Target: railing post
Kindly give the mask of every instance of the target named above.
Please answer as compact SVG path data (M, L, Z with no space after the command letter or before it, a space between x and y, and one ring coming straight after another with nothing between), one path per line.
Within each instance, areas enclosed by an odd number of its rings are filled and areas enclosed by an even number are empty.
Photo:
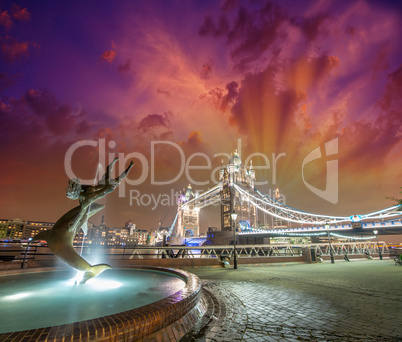
M35 247L33 256L33 260L36 260L36 255L38 246L36 244Z
M24 269L25 267L25 263L28 250L29 246L29 243L28 243L25 249L25 251L23 259L21 266L21 269Z
M378 251L380 260L383 260L383 258L379 244L378 239L378 230L373 230L374 235L375 234L377 246Z

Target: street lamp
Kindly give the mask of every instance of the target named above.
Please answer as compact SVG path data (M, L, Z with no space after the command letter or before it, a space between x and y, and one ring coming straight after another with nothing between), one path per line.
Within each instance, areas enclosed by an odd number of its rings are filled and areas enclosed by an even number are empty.
M380 260L384 260L383 259L380 247L379 246L378 237L377 233L378 235L378 230L373 230L373 234L374 233L376 237L377 247L379 252L379 256Z
M232 221L233 230L234 234L234 242L233 246L234 256L234 269L237 269L237 264L236 247L236 224L237 214L234 210L231 215Z
M334 259L332 247L331 245L330 230L329 231L330 226L327 222L325 225L325 229L327 229L328 233L328 237L330 252L331 263L334 263Z

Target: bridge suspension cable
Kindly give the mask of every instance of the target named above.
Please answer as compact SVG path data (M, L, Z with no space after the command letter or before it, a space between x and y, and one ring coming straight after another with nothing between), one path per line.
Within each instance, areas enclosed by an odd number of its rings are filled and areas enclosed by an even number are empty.
M262 193L257 189L255 189L256 197L235 184L234 185L235 189L241 194L243 200L248 201L265 213L286 221L304 224L330 224L346 222L350 222L352 217L348 216L344 217L338 216L334 216L315 214L305 212L295 209L277 201ZM392 207L364 215L359 215L359 220L368 219L386 219L401 216L402 212L396 212L396 210L402 206L398 205Z
M172 233L176 223L178 217L178 213L177 213L173 222L168 231L167 236L167 237L171 236Z
M186 208L190 206L188 205L193 205L200 209L200 208L217 203L220 199L220 188L219 184L205 191L199 195L188 201L184 203L183 207Z

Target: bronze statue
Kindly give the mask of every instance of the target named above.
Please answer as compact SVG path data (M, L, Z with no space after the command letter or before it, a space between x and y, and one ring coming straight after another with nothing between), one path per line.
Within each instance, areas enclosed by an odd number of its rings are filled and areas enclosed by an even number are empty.
M100 264L92 266L75 251L73 247L73 240L79 229L83 229L86 235L88 218L92 216L104 208L104 206L94 202L115 190L123 179L127 176L134 164L132 161L127 169L118 177L114 179L110 179L110 173L118 159L116 157L107 168L106 172L97 185L81 185L78 179L70 180L66 192L67 197L71 199L79 199L80 205L72 209L61 217L55 224L52 229L39 233L32 240L45 240L50 250L59 258L77 270L85 272L81 283L85 283L89 279L94 277L112 267L106 264Z

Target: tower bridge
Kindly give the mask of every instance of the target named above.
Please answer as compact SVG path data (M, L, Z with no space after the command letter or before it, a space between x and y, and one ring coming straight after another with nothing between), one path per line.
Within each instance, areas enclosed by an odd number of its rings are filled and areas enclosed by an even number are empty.
M236 150L232 155L228 165L223 165L220 171L218 184L201 193L194 193L191 185L179 196L177 214L167 234L172 244L183 244L185 239L200 236L199 225L199 216L200 210L208 206L213 205L220 207L221 219L220 229L208 233L208 239L214 240L214 244L227 244L233 242L234 230L241 236L266 238L278 236L303 236L338 235L347 237L353 235L373 235L373 231L379 231L383 234L398 233L402 232L402 214L400 205L394 206L374 212L362 215L342 216L321 215L302 211L284 204L277 189L274 193L274 199L263 193L255 187L255 172L251 162L248 168L244 166ZM234 211L237 215L236 221L231 218ZM267 217L271 219L271 226L266 221ZM289 223L293 227L287 227ZM261 220L265 224L260 224Z

